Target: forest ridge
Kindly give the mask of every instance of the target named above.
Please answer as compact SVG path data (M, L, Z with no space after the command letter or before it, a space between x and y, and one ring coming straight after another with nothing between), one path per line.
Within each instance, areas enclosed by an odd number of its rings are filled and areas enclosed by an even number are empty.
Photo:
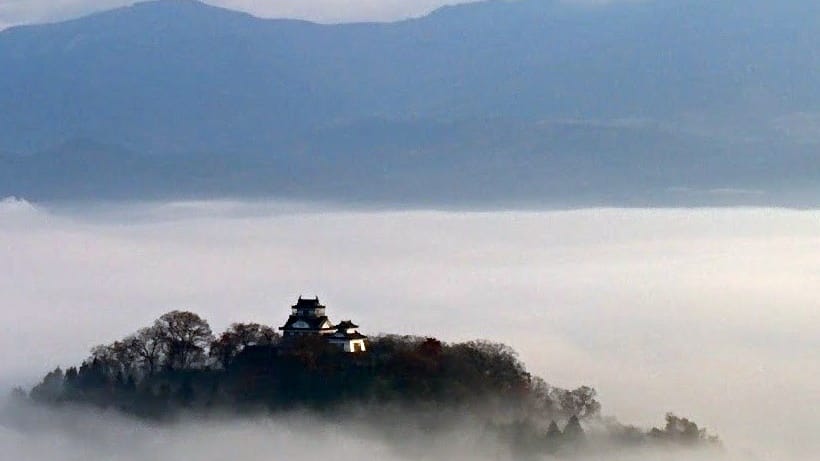
M262 412L275 414L300 409L328 416L353 407L368 409L357 417L399 411L393 424L419 424L428 429L450 422L454 414L474 418L485 431L528 454L582 449L588 440L603 437L624 448L657 444L697 447L721 445L719 441L693 422L667 413L665 427L643 430L603 416L595 390L584 385L573 390L560 389L529 373L510 346L486 341L447 343L431 337L384 335L369 338L366 352L348 353L317 335L284 338L272 327L255 323L234 323L224 332L214 335L207 321L193 312L173 311L163 315L152 324L114 343L95 347L81 366L52 371L28 393L18 388L16 397L56 407L71 404L111 408L140 417L163 422L182 412L248 414Z

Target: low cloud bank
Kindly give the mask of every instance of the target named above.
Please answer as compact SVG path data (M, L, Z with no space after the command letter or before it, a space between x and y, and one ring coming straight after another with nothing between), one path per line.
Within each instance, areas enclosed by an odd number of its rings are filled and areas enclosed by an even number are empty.
M17 199L0 203L0 257L6 274L0 280L0 385L31 384L47 370L80 362L92 346L122 337L166 311L178 308L200 311L219 330L234 321L256 321L273 325L283 324L289 307L299 294L321 296L332 319L355 318L364 333L394 332L436 336L449 341L483 338L511 344L531 370L558 386L592 385L600 391L605 413L642 426L660 425L664 411L680 411L720 435L733 453L750 453L745 459L784 461L817 459L820 452L816 436L820 361L820 256L820 212L767 209L681 210L586 210L547 212L452 213L442 212L343 212L259 203L146 205L104 210L44 210ZM17 446L32 436L6 425L2 445Z
M258 418L197 420L191 419L172 425L158 426L127 418L115 412L97 412L80 408L66 408L55 410L25 405L8 405L0 415L0 446L3 450L5 459L30 461L56 459L65 460L114 459L127 461L189 459L213 460L236 459L248 460L279 459L353 459L363 456L374 456L378 459L389 459L386 446L363 432L354 433L352 429L343 425L332 425L301 415L293 415L286 419Z
M4 453L4 459L33 461L57 459L68 461L95 459L113 459L127 461L189 459L210 460L237 459L252 461L274 459L310 460L321 459L357 460L364 458L392 461L429 459L476 460L503 460L516 459L507 446L490 437L478 427L456 419L444 430L438 432L425 430L413 425L413 415L406 416L410 423L400 431L391 432L383 430L375 419L367 423L346 421L342 416L333 420L303 413L294 413L283 416L247 417L239 419L224 417L199 418L187 417L173 424L153 425L112 412L93 411L86 408L65 407L57 410L23 404L9 404L0 409L0 448ZM656 460L673 461L741 460L726 451L669 448L635 449L617 451L618 460L630 461ZM611 459L612 451L604 444L588 447L586 451L562 454L562 458L594 461ZM395 425L395 421L385 421L389 427Z

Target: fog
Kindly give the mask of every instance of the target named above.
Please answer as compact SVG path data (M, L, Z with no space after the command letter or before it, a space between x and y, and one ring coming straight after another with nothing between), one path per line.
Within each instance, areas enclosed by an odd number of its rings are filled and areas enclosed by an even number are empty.
M384 433L371 425L345 424L342 420L331 422L308 415L295 413L279 417L186 419L170 425L152 426L114 413L96 412L75 408L56 411L30 407L15 407L0 416L0 445L7 460L43 460L82 461L98 459L132 461L194 459L206 461L230 459L256 461L275 459L313 460L322 459L354 460L369 459L384 461L415 460L495 460L514 459L505 447L473 426L456 422L443 433L431 434L409 428L398 433ZM659 460L670 461L707 461L722 453L711 451L698 451L634 449L619 454L618 459L625 461ZM590 449L590 453L569 455L587 461L610 459L598 449ZM730 461L741 460L726 452L718 458Z
M511 344L532 372L559 386L591 385L599 390L605 413L642 426L660 425L666 410L688 416L720 436L736 459L800 461L820 458L816 409L820 407L820 212L776 209L596 209L538 212L340 211L305 205L227 202L45 207L9 198L0 203L0 364L0 386L29 385L50 368L80 363L90 347L122 337L171 309L184 308L203 314L217 331L234 321L256 321L280 326L298 295L320 296L332 320L352 318L366 335L387 332L432 335L448 341L482 338ZM358 457L364 451L379 457L453 457L455 453L471 453L471 436L448 438L461 442L411 456L353 428L307 423L311 431L298 430L304 419L198 422L163 431L119 416L82 412L73 425L60 424L60 417L32 414L0 423L0 449L22 459L177 459L195 445L204 459L217 459L226 445L242 440L239 459L265 459L304 447L321 456ZM123 445L141 452L135 456L118 451ZM75 457L53 455L63 449ZM87 428L103 427L102 436Z

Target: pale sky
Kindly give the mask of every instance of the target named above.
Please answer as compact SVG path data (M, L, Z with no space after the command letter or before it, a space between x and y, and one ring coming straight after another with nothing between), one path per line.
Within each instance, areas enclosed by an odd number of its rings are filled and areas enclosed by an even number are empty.
M471 0L207 0L209 4L248 12L261 17L281 17L305 19L321 22L343 22L373 20L382 21L399 19L422 15L445 4L463 3ZM134 0L0 0L0 29L12 25L61 20L134 3Z

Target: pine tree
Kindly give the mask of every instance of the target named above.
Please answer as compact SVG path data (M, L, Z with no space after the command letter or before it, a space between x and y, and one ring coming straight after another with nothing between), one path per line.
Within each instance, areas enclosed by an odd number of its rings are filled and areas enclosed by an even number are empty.
M564 429L563 434L564 438L571 441L580 441L584 439L585 435L584 431L580 424L579 418L577 416L573 415L569 420L567 424Z

